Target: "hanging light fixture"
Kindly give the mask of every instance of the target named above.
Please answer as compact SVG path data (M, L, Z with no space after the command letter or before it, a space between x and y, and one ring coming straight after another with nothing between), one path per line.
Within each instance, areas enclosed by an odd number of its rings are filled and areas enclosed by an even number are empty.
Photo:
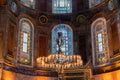
M67 69L74 69L81 68L83 64L83 62L80 55L73 55L75 54L71 55L66 55L63 53L62 48L63 48L66 41L65 40L63 36L63 33L61 32L59 32L57 33L58 37L56 39L57 49L56 47L57 51L57 54L51 54L46 57L38 57L37 60L38 67L41 68L46 69L44 68L48 69L52 69L53 71L53 69L57 71L61 71ZM59 17L59 20L61 24L61 15L57 16Z
M64 55L62 51L62 48L64 44L64 40L63 39L62 34L60 31L58 34L58 38L56 40L57 45L58 49L58 53L56 54L50 54L49 56L45 57L41 57L37 58L37 63L39 68L48 69L52 69L53 71L53 69L57 71L61 71L67 69L74 69L81 68L83 64L83 62L80 55Z
M81 68L82 66L83 61L82 61L80 56L78 55L69 55L67 56L63 54L50 54L49 56L45 57L41 57L37 58L37 62L39 67L41 68L52 69L59 70L72 69Z

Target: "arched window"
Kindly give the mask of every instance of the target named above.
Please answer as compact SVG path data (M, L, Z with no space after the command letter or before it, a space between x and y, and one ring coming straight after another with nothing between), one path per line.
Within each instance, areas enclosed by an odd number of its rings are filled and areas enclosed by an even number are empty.
M26 6L34 9L35 7L35 0L19 0Z
M93 65L95 66L99 66L105 64L109 62L109 57L108 44L107 29L106 19L104 18L99 18L97 19L93 22L91 27L92 41L92 45L93 59Z
M62 36L64 42L62 48L62 52L66 55L74 54L73 53L73 34L72 30L69 25L64 24L60 24L56 26L55 26L52 31L52 53L56 54L57 52L58 54L58 48L56 40L57 40L59 32L60 34L61 32Z
M99 4L105 0L89 0L89 8L91 8Z
M72 0L52 0L52 13L56 13L58 14L61 13L59 14L64 13L72 13Z
M19 22L19 29L20 27L19 32L19 42L18 46L19 44L18 49L18 62L21 64L28 65L32 65L32 61L33 57L32 59L33 53L33 33L34 29L33 31L33 25L30 20L26 19L27 18L22 18Z

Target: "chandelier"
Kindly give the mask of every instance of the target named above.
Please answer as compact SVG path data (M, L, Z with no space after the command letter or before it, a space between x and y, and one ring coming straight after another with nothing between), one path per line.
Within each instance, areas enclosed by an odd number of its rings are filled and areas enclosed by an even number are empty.
M37 58L37 62L39 67L41 68L52 69L59 70L63 69L61 70L68 69L72 69L76 68L74 69L82 67L82 63L83 63L80 56L78 55L69 55L67 56L63 54L50 54L49 56L45 57L41 57Z
M58 49L58 53L56 54L51 54L46 57L41 57L37 58L37 63L39 68L47 69L51 69L54 70L59 71L67 69L67 70L70 69L74 69L81 68L83 64L83 62L80 55L73 55L75 54L71 55L64 55L61 48L62 48L62 47L64 43L64 41L62 37L62 33L58 33L58 38L56 40L57 45Z

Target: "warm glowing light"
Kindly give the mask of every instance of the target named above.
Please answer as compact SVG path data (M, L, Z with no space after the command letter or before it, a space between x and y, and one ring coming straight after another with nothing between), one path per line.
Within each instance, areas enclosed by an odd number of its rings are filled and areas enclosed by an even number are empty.
M105 73L92 76L94 77L94 80L120 80L120 70L116 70L118 71L112 71L114 72Z
M67 56L63 54L52 54L46 57L41 57L37 58L37 62L39 67L41 68L52 69L59 70L64 69L62 70L67 69L72 69L76 68L74 69L82 67L83 62L81 58L81 56L77 55L71 55Z

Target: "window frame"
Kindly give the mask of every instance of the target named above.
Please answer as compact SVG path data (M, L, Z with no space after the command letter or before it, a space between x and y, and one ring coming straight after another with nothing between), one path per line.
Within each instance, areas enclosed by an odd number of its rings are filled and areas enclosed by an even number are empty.
M72 0L52 0L52 13L57 14L63 14L68 13L72 13ZM63 2L60 1L64 1L64 6L63 4L61 5L59 4ZM69 3L69 4L68 5L68 3ZM55 4L56 4L56 5L55 6Z
M33 46L34 42L33 44L34 40L34 26L30 20L26 18L21 18L19 21L19 30L18 43L18 47L17 58L17 62L18 64L23 66L32 67L33 65L33 53L34 49L33 51L34 44ZM24 36L23 38L24 34L25 32L28 36L27 41L26 45L27 43L27 52L23 51L23 47L24 41L23 40ZM23 58L24 61L22 61ZM26 23L26 27L25 25ZM28 27L30 28L27 28Z
M91 26L91 33L92 39L91 37L92 41L92 50L93 64L94 67L105 66L103 65L109 64L110 60L109 51L108 42L107 27L106 19L104 17L100 17L102 18L99 18L94 21L93 22ZM100 34L101 32L102 43L101 41L102 45L102 51L99 51L99 45L98 38L98 34Z
M57 54L57 43L55 42L57 38L57 35L54 36L54 32L56 35L58 32L62 32L62 33L66 31L64 29L63 32L61 31L63 28L64 27L67 29L69 29L69 32L65 32L67 33L65 36L63 33L63 35L64 41L67 43L64 43L68 45L62 45L67 48L64 48L65 51L63 52L65 55L69 55L73 54L73 31L71 27L69 25L65 24L59 24L55 26L52 30L52 37L51 35L52 39L52 52L53 54ZM58 29L61 29L56 32L54 31L56 30ZM70 52L67 53L65 52L68 51ZM68 41L67 39L69 38L69 39ZM66 39L67 40L66 42L65 39ZM70 34L72 35L68 35L69 34ZM66 36L66 35L67 35L67 38ZM60 27L61 27L62 28L60 28ZM71 43L70 44L70 42L71 42ZM70 47L70 45L71 45L71 46ZM55 48L56 48L56 49L55 50ZM69 51L69 50L70 50L71 51Z

